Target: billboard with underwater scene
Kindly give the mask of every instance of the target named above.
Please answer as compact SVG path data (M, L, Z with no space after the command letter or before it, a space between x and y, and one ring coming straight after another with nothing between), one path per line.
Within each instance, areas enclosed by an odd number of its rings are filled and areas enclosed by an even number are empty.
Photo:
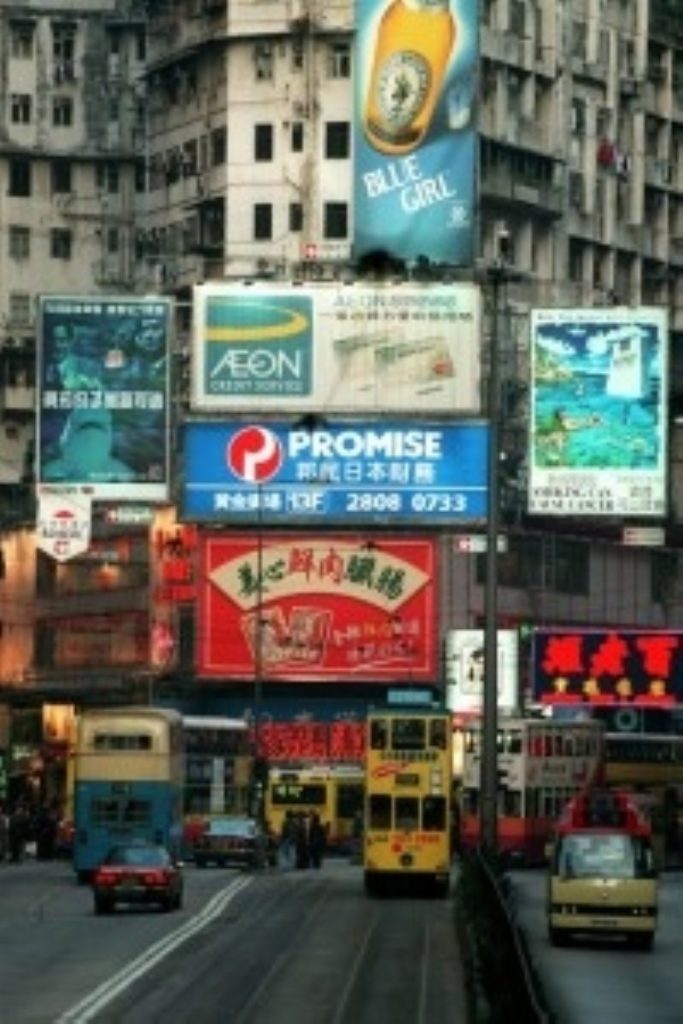
M653 307L615 308L533 310L531 316L531 378L529 454L529 512L540 514L616 516L662 516L666 514L667 468L668 321L666 309Z
M478 38L479 0L357 0L355 9L356 39L354 59L354 255L356 259L379 248L409 262L421 257L451 265L470 266L474 257L474 215Z
M168 494L169 432L169 366L170 300L158 297L108 297L42 296L40 306L37 447L37 485L80 487L96 499L166 501Z

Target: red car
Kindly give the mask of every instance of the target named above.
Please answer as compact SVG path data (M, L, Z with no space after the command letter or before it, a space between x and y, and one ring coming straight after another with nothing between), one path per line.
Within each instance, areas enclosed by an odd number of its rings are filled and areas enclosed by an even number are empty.
M218 866L231 866L255 869L264 868L275 860L269 836L259 823L249 818L212 818L201 834L196 838L193 853L195 863L198 868L203 868L212 863Z
M181 908L183 895L183 879L181 865L173 860L165 847L142 841L112 848L103 862L94 873L92 881L95 914L111 913L118 903L133 904L156 904L166 911Z

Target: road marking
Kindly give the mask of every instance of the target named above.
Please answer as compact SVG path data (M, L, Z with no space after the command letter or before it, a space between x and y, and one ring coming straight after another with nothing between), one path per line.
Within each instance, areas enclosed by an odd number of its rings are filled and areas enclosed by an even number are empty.
M58 1018L55 1024L87 1024L105 1007L172 952L216 918L243 889L252 883L253 878L238 878L226 888L215 894L203 909L180 927L151 946L139 956L65 1012Z

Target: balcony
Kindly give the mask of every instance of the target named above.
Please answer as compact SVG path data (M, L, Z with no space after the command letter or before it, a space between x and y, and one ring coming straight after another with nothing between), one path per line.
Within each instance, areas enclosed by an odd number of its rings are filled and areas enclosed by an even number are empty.
M482 170L480 189L482 199L507 203L528 210L532 210L553 218L560 217L564 209L564 190L561 186L530 180L526 181L515 178L511 171L499 171Z

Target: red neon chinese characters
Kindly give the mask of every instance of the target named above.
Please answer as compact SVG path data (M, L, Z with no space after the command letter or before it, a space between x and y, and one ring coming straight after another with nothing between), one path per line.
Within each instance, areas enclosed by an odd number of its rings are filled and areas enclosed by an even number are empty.
M581 673L583 668L582 659L582 638L578 635L559 636L549 636L542 665L544 671L550 675L558 673L563 674Z
M678 637L668 635L640 636L635 643L638 650L642 652L644 668L647 674L651 676L670 678L672 657L679 644Z
M625 671L624 664L628 654L628 645L618 634L610 633L600 645L597 650L590 658L591 666L591 675L595 677L603 675L616 677L624 675Z

